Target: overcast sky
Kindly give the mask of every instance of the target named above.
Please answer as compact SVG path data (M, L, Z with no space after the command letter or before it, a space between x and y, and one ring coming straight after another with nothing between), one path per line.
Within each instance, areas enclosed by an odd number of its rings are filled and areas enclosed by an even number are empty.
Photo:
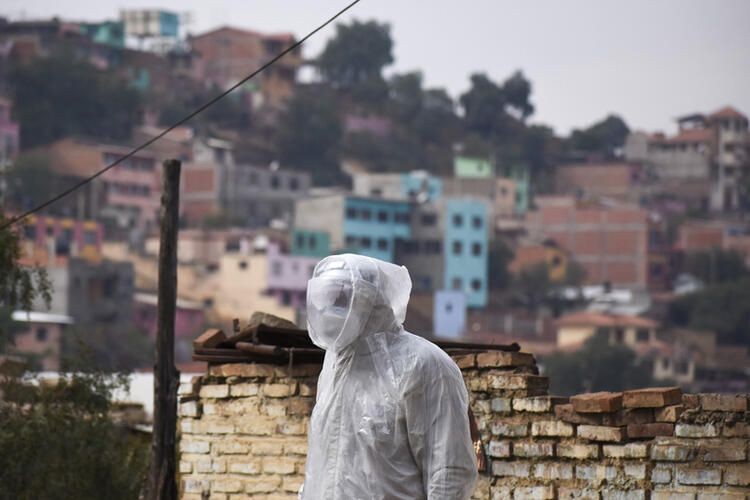
M533 101L537 110L531 121L547 123L560 133L592 123L612 111L623 116L631 128L673 130L673 117L695 111L711 111L729 103L750 114L750 0L514 0L363 0L342 18L375 19L390 23L395 44L396 63L388 72L421 69L429 86L445 86L454 97L467 89L469 73L482 70L498 81L520 68L533 83ZM121 8L158 7L193 14L189 30L194 33L226 24L266 31L290 31L301 37L350 0L138 0L3 0L0 14L16 19L56 16L76 20L100 20L115 17ZM305 45L305 55L315 55L334 31L330 27Z

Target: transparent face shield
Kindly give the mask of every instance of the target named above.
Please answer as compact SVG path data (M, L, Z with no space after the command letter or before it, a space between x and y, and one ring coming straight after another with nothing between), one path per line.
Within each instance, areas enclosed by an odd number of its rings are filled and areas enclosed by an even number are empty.
M332 259L328 261L322 261L316 269L313 277L308 281L307 298L307 313L309 334L314 343L324 349L337 351L347 346L359 336L371 313L377 290L374 284L360 278L358 270L348 268L344 261Z

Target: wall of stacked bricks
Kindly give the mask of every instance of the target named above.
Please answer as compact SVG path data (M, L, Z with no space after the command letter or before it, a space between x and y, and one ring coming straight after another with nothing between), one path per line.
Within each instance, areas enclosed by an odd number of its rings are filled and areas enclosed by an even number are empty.
M579 395L569 400L548 395L548 378L540 376L532 354L489 352L456 357L465 379L490 463L488 473L480 478L475 499L638 499L669 500L750 499L750 463L748 459L750 420L747 395L685 395L673 388ZM188 500L285 499L295 498L304 473L307 425L314 401L316 380L320 367L303 365L292 368L258 364L228 364L211 366L208 373L180 387L179 466L181 498Z

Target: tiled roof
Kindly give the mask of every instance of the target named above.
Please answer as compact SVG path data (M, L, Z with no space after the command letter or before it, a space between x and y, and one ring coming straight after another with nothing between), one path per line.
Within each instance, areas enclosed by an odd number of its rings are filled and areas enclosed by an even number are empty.
M607 327L627 327L625 326L648 328L655 328L659 324L651 319L635 316L616 315L594 312L579 312L566 315L557 320L556 324L559 326L584 326Z
M747 117L736 109L730 106L726 106L708 115L708 119L727 118L742 118L747 119Z

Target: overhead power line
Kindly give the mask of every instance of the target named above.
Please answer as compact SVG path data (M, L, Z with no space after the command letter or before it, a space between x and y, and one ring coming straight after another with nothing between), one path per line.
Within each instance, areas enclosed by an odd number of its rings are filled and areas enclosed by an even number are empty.
M82 180L41 204L11 219L0 226L0 230L4 230L65 197L77 190L157 141L176 128L182 125L214 104L272 65L287 54L300 46L306 41L362 0L354 0L323 23L270 60L223 92L205 103L155 136L133 149L128 153L114 161L92 175Z

